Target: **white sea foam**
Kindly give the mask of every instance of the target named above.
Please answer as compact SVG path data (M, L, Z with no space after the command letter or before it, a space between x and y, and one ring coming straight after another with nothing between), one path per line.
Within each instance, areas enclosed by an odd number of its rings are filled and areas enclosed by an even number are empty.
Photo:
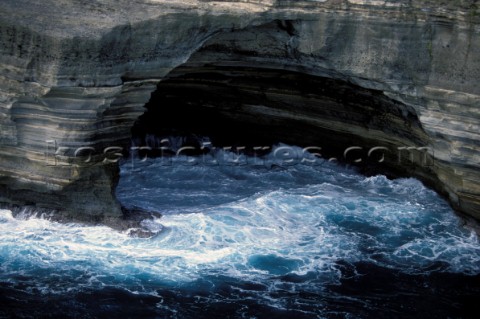
M322 277L325 283L335 283L341 276L337 266L338 261L350 262L367 261L408 273L433 271L428 267L440 263L443 271L480 274L480 244L476 234L463 226L445 202L415 179L389 180L383 176L367 177L329 163L317 166L298 165L286 168L199 166L165 166L150 159L134 170L124 165L118 195L125 205L131 204L162 211L165 216L150 223L152 227L162 227L161 234L151 239L133 238L106 227L62 224L41 219L15 219L9 210L0 210L0 280L13 282L19 278L33 278L41 292L63 292L87 286L117 285L135 291L155 293L157 287L186 283L210 276L227 276L253 282L268 282L268 289L295 289L295 285L277 279L286 275Z

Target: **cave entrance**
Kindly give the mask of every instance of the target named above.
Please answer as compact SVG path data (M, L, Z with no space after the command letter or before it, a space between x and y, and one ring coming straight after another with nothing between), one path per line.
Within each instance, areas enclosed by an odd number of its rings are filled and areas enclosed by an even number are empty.
M165 145L158 142L169 136L182 136L184 144L202 152L199 137L208 137L213 145L241 149L247 152L261 152L278 142L305 147L315 147L324 157L361 166L375 172L409 175L405 166L399 167L396 149L401 146L410 145L422 146L426 144L426 136L413 109L386 96L380 91L366 89L344 80L316 76L299 72L268 68L205 65L199 66L186 64L175 69L160 83L146 106L146 112L136 122L132 130L134 148L138 147L145 153L141 156L164 156ZM372 155L372 148L386 150ZM355 152L345 153L353 148Z

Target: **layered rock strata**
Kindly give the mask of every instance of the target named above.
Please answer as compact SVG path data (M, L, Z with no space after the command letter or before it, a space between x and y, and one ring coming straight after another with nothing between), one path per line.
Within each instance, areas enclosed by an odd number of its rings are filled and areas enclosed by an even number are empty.
M381 169L421 178L447 196L454 207L464 213L480 219L480 112L479 103L480 55L480 20L477 1L403 1L337 0L315 1L175 1L158 0L114 1L46 1L8 0L2 2L0 20L0 202L51 209L71 218L88 221L100 221L124 216L115 196L115 186L119 178L118 159L130 147L131 129L147 107L151 122L140 121L149 130L161 121L163 107L172 114L179 113L206 121L204 114L238 127L250 127L261 135L292 143L321 146L327 156L341 156L348 147L359 146L365 160L373 146L391 150L421 148L421 156L407 163L394 152L387 152ZM189 121L201 131L208 126Z

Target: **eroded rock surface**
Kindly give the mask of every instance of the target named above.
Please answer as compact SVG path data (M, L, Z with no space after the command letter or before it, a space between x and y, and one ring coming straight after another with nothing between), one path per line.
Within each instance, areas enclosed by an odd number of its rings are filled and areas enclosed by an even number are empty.
M360 145L366 149L377 146L393 149L400 147L424 147L427 161L407 164L387 154L385 169L419 177L447 196L455 209L480 219L480 87L480 14L476 0L441 1L345 0L308 1L177 1L169 0L93 1L71 0L54 1L4 0L0 7L0 202L48 208L84 221L108 219L123 216L114 194L119 172L116 159L129 148L133 124L143 113L152 93L156 91L148 106L149 114L161 115L159 101L191 105L185 111L205 110L233 124L254 126L260 132L277 132L283 140L300 144L319 144L334 153L353 145Z

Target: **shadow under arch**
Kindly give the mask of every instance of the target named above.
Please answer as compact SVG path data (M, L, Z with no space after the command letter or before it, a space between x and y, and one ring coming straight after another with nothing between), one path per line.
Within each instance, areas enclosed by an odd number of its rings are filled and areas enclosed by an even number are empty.
M422 154L412 154L413 150L428 146L428 139L413 108L387 97L381 91L366 89L344 80L317 76L294 71L264 67L201 65L191 65L187 62L172 71L157 87L146 106L146 112L136 122L132 129L133 145L144 149L144 155L153 157L164 155L160 148L165 145L155 144L150 137L157 136L157 141L170 136L184 136L186 145L201 148L196 137L208 136L214 146L240 148L249 154L280 142L303 147L315 147L323 157L344 163L357 165L372 173L382 172L394 176L409 176L423 164L426 172L431 159L424 159ZM410 146L410 152L401 152ZM372 153L372 149L382 151Z

